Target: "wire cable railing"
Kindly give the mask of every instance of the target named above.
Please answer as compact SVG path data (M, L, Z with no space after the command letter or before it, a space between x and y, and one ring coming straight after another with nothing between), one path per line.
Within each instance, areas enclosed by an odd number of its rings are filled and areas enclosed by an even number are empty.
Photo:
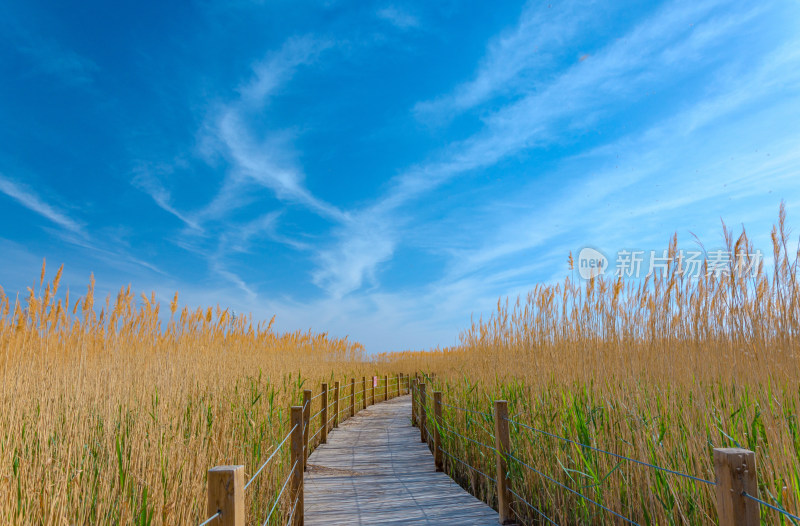
M440 447L439 450L450 458L460 463L468 468L490 480L496 484L498 480L479 470L467 462L456 457L444 449Z
M266 526L268 523L279 503L284 492L296 469L300 459L298 458L293 465L273 505L262 526Z
M309 438L309 442L313 441L322 430L324 426L320 426L314 434Z
M221 516L221 512L217 510L217 512L203 522L198 525L199 526L205 526L209 524L214 520Z
M493 422L494 417L491 414L471 409L455 406L442 402L442 405L450 408L465 412L467 412L482 416L486 418Z
M606 511L619 518L631 524L638 526L641 526L634 521L618 513L590 498L562 483L531 466L522 460L508 452L505 456L514 460L523 466L536 473L553 483L563 488Z
M530 430L548 436L585 448L608 455L612 456L616 458L634 463L676 475L682 477L714 486L717 484L712 481L659 466L621 455L563 437L541 430L532 427L509 419L505 419L510 423Z
M466 440L488 449L493 452L497 452L495 447L476 440L460 434L453 429L448 426L444 424L440 423L439 426L447 431L447 432Z
M298 494L293 505L291 514L290 514L286 524L286 526L290 526L292 524L292 520L296 511L297 505L299 501L300 497L300 495Z
M293 432L297 427L297 423L288 433L286 436L276 448L273 452L261 466L248 481L243 488L246 490L269 462L270 462L281 449L286 442L291 436Z
M523 503L527 506L535 511L539 515L549 522L551 524L558 526L552 519L543 512L536 507L529 503L527 500L511 489L508 489L508 491ZM517 513L512 506L512 511L521 519Z
M795 525L798 523L794 521L800 521L800 516L795 515L789 512L782 508L773 505L747 493L748 492L744 491L740 495L744 497L759 503L759 504L764 505L773 510L791 519Z
M292 406L292 416L281 420L280 424L270 419L270 424L283 426L296 418L295 411L300 411L300 422L295 424L275 447L245 484L234 488L234 494L247 490L284 449L290 438L297 434L300 425L300 445L292 441L292 456L296 453L295 448L299 445L301 458L306 458L305 453L315 448L314 444L319 445L318 437L323 430L330 429L331 425L358 405L359 410L367 406L369 389L363 378L359 390L345 394L347 383L332 389L325 389L312 396L309 390L302 390L302 406ZM285 491L296 472L300 458L294 463L280 489L263 524L266 526L273 518L282 501ZM232 513L235 518L240 512L230 510L227 504L221 503L215 513L199 524L199 526L209 526L222 517ZM245 468L241 466L218 466L209 472L214 471L218 480L231 480L223 478ZM328 403L310 416L305 416L315 400L326 394L329 398ZM319 425L313 435L309 436L310 424L327 410L331 415L327 421ZM390 382L396 382L395 387L386 386L385 392L396 393L403 390L398 376L386 379ZM300 497L295 499L289 515L290 524L297 511ZM370 386L374 398L376 388L374 384ZM331 410L338 405L342 408L338 412ZM349 382L351 389L355 386L354 379ZM209 502L212 502L212 494L209 488ZM219 470L224 473L220 479ZM299 492L302 496L302 482ZM355 397L360 397L360 402Z
M465 412L465 413L478 415L484 418L479 420L473 421L468 421L468 426L470 422L473 423L486 434L491 438L495 439L494 434L488 429L487 429L481 425L481 422L489 422L493 421L493 415L483 412L451 405L444 402L441 402L443 406L451 408L455 410Z
M612 456L619 459L637 464L713 486L715 482L653 464L628 457L547 432L502 416L502 418L511 424L517 429L522 428L571 443L577 446ZM549 481L621 520L638 526L638 523L542 472L520 458L510 453L501 455L514 461ZM424 403L417 390L414 394L414 400L419 408L422 419L419 424L423 429L423 435L427 435L430 442L431 434L426 425L430 419L430 415L434 412L430 406L430 395L426 396ZM497 448L461 433L452 427L437 419L436 428L464 441L473 443L497 454ZM465 408L446 403L440 400L438 403L453 410L478 416L480 421L492 422L496 416L479 410ZM519 503L528 507L544 520L551 524L557 524L540 509L529 502L509 487L508 490L517 498ZM452 454L440 446L440 451L446 456L473 471L486 475L470 464ZM791 518L796 517L780 508L769 505L771 508ZM482 426L475 427L495 438L494 435ZM514 510L519 519L518 511ZM441 414L437 408L436 413Z

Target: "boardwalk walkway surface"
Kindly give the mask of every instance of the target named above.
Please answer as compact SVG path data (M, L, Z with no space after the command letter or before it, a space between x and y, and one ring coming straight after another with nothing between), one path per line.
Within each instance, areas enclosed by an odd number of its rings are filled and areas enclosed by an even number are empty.
M433 458L427 446L420 442L419 429L410 425L411 396L401 396L369 407L343 423L329 435L328 443L321 446L310 455L304 481L305 526L346 524L350 525L403 524L417 525L444 524L494 526L498 525L498 515L494 510L465 491L444 473L435 472Z

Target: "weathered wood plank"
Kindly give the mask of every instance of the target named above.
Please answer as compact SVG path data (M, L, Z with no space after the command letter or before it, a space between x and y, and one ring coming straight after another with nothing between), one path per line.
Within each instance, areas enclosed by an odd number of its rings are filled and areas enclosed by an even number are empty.
M339 428L328 436L328 443L317 448L309 458L304 484L305 525L366 524L421 524L498 525L498 514L488 506L465 491L444 473L435 471L434 459L427 446L419 441L417 430L411 426L411 396L402 396L370 407L341 424Z

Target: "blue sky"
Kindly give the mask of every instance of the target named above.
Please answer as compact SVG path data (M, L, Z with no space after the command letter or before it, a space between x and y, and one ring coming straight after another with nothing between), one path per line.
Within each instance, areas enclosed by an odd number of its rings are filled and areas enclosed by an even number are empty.
M524 294L537 283L561 279L567 272L567 254L591 245L610 255L623 248L660 249L676 230L682 245L691 244L691 231L711 246L721 241L720 217L733 227L744 223L760 248L769 249L768 233L783 198L793 225L800 214L800 6L795 1L537 2L266 2L233 0L52 3L14 0L0 4L0 277L0 284L10 294L36 281L43 257L52 268L65 263L65 285L82 292L92 271L103 296L126 284L169 300L176 289L188 305L218 304L268 320L275 313L279 330L316 329L362 341L371 352L452 345L473 314L490 313L500 296Z

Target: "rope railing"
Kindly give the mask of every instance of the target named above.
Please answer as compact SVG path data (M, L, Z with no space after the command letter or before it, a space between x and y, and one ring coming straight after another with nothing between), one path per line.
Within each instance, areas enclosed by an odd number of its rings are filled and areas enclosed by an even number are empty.
M612 456L616 458L669 473L682 477L714 486L716 483L705 479L645 462L608 451L563 437L541 430L532 427L510 419L505 419L510 423L544 435L558 439L581 447Z
M270 462L281 449L285 443L291 436L293 432L297 427L296 424L287 434L286 436L276 448L273 452L261 466L248 481L243 488L246 490L269 462Z

